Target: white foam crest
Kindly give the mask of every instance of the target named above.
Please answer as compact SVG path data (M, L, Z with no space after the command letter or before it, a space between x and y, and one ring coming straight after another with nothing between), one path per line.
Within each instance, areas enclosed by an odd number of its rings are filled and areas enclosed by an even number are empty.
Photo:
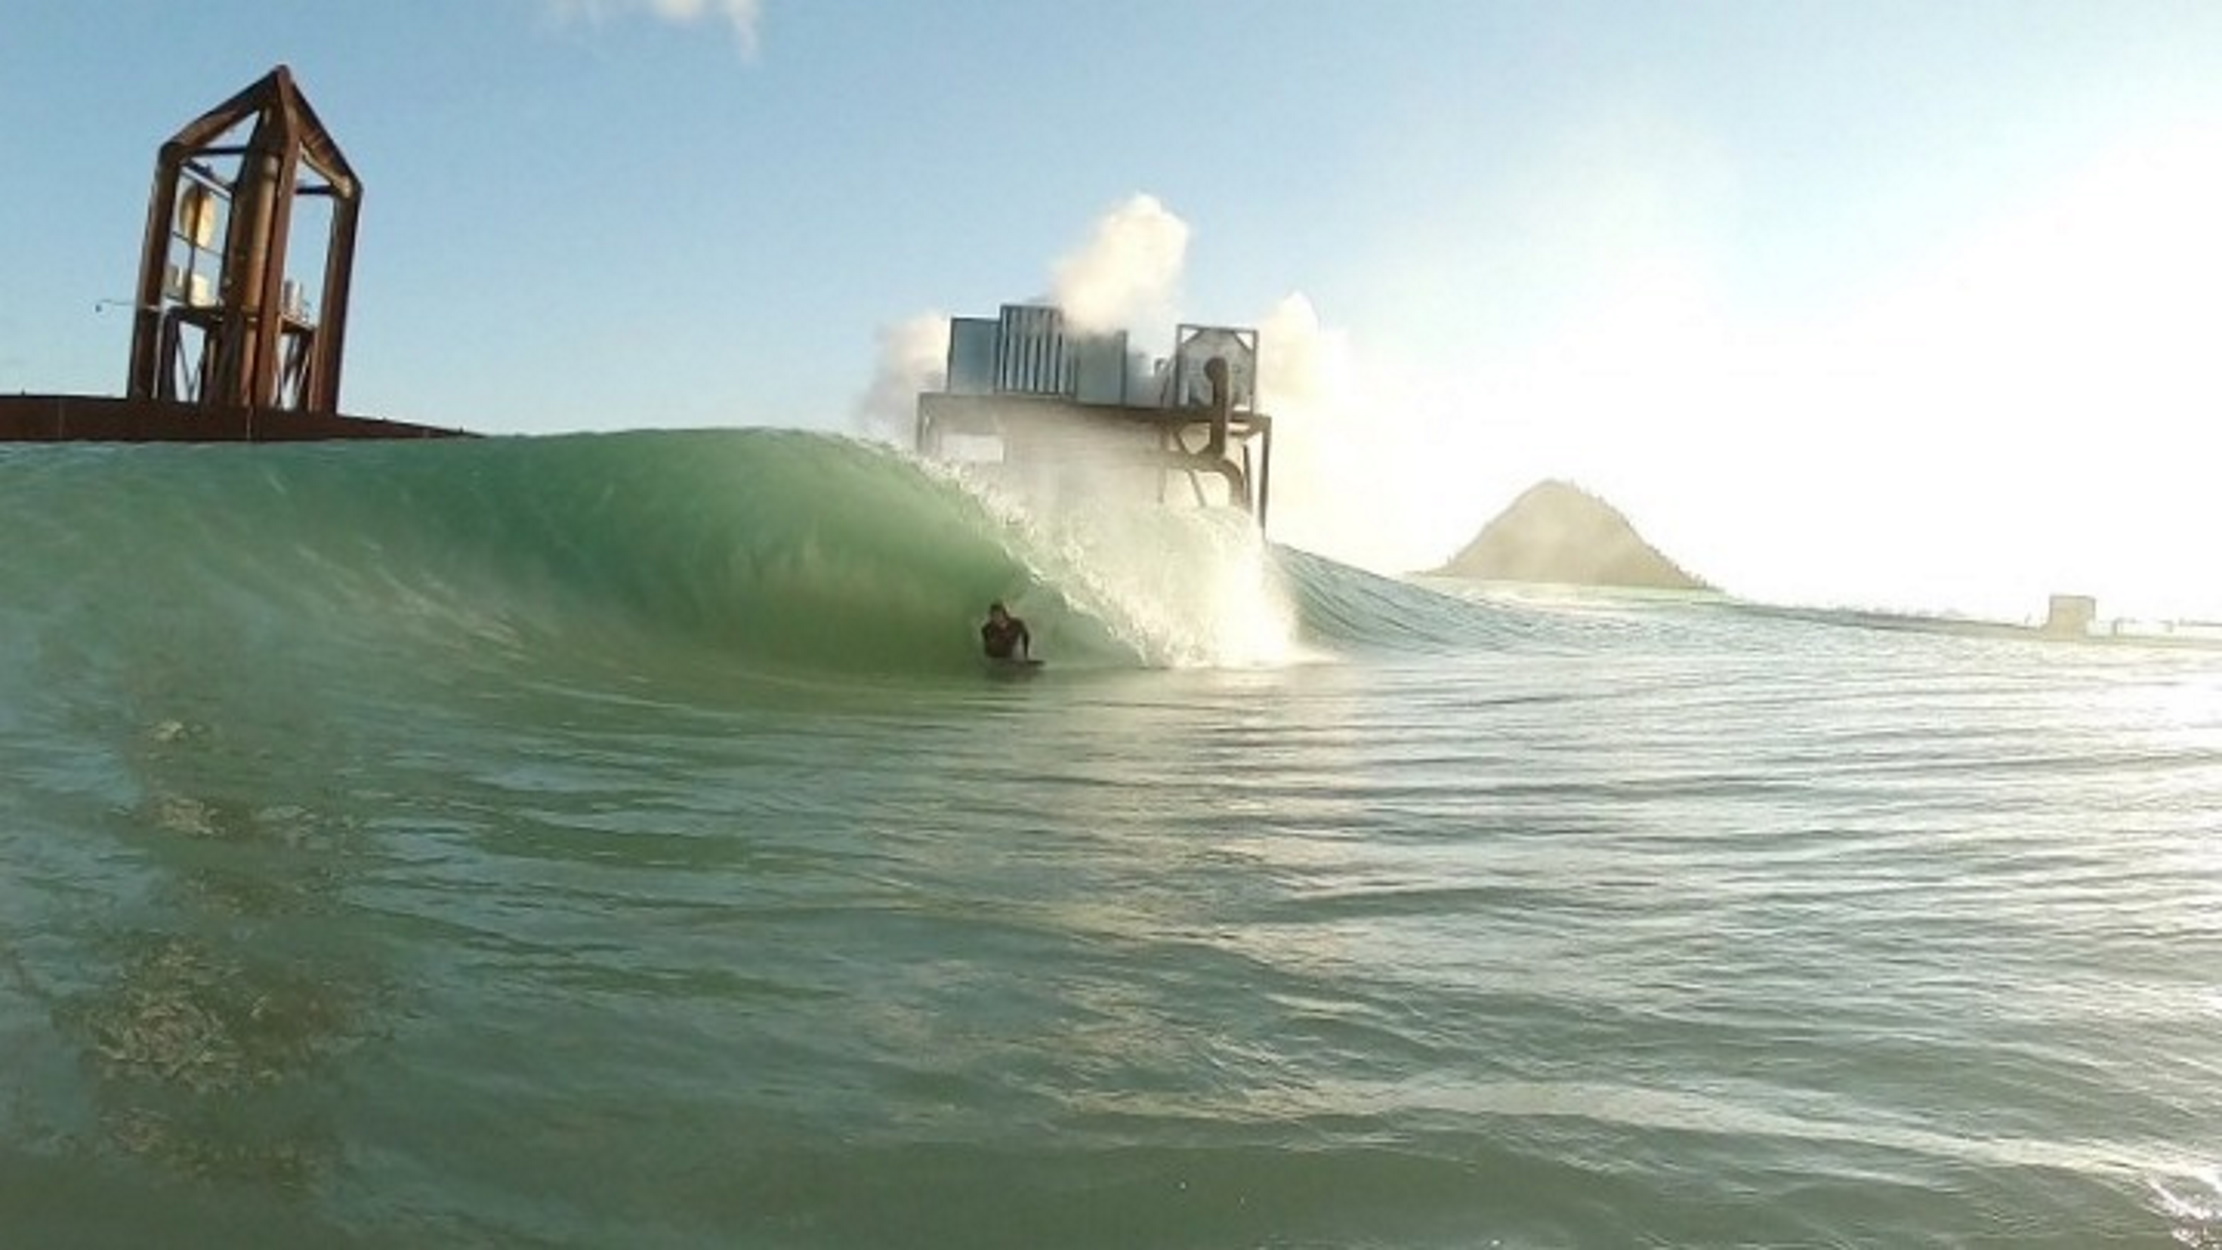
M1176 668L1272 668L1305 660L1294 603L1252 519L1237 509L1173 507L1151 503L1107 502L1097 490L1075 490L1069 477L1062 495L1033 492L1023 497L968 477L963 479L1020 541L1013 553L1039 583L1147 665ZM1023 612L1036 610L1022 599L1016 606Z

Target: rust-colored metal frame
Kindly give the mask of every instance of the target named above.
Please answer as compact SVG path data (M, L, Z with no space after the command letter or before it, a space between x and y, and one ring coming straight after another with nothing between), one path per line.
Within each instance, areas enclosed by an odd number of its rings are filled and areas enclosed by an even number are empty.
M150 197L137 295L127 395L138 400L175 400L184 326L190 322L204 333L203 359L191 366L199 382L194 400L205 407L250 410L281 408L326 414L338 412L349 290L363 185L283 64L181 130L160 149ZM237 156L238 177L223 187L229 194L220 289L208 308L169 299L164 282L180 195L189 170L200 181L222 182L201 162ZM326 252L317 323L289 317L282 297L295 200L307 194L331 201L331 229ZM252 121L252 129L243 145L219 144L226 134ZM322 186L302 186L304 168L323 179Z

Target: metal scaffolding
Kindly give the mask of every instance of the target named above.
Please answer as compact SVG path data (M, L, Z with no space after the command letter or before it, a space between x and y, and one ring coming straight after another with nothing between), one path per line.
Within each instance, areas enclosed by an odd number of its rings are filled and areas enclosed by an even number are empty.
M131 399L168 401L209 408L337 413L349 287L363 186L286 68L282 65L185 127L160 148L149 202L137 293L127 394ZM300 204L325 205L328 228L320 270L296 276L287 267Z

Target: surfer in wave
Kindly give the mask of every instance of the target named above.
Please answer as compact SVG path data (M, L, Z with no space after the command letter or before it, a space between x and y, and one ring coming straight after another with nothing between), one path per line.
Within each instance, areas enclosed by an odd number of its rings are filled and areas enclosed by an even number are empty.
M994 602L989 605L988 618L980 630L985 654L989 659L1025 663L1031 662L1030 649L1031 637L1024 620L1010 614L1002 602Z

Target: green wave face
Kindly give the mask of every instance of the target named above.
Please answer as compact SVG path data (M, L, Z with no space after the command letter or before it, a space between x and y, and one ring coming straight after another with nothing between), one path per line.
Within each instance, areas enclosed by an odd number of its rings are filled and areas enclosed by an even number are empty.
M89 662L151 648L249 668L284 660L359 677L383 661L417 676L493 658L624 667L703 663L798 675L962 672L977 666L977 627L990 600L1003 599L1030 622L1037 652L1063 667L1257 666L1316 659L1329 650L1405 643L1416 630L1435 646L1486 640L1489 628L1470 606L1262 542L1245 515L1106 499L1024 510L882 445L802 431L641 432L467 441L269 446L24 447L0 451L0 514L14 540L0 578L0 635Z

